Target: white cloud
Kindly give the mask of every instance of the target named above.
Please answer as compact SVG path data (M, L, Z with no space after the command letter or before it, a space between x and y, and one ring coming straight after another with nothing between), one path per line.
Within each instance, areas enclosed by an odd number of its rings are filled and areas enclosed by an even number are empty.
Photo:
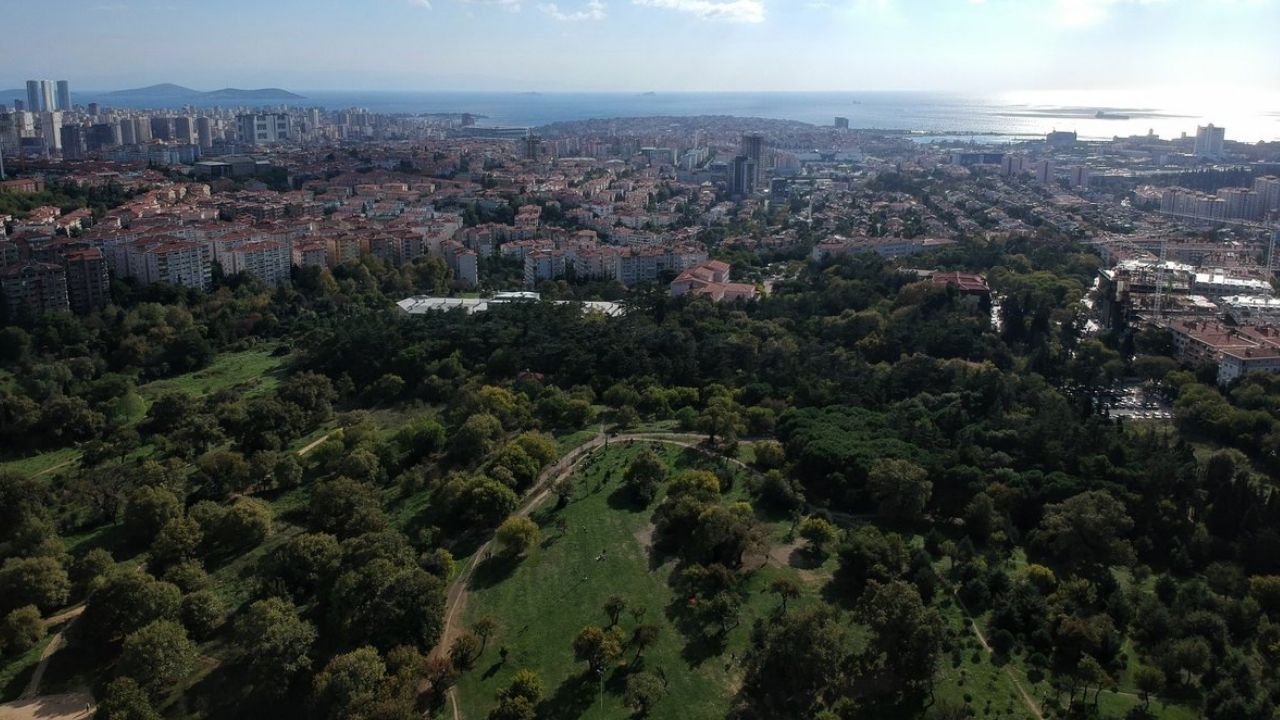
M1120 5L1151 5L1164 0L1056 0L1054 8L1054 17L1059 24L1069 27L1084 27L1096 24L1106 19L1109 15L1112 7Z
M633 4L679 11L695 15L704 19L751 23L762 23L765 17L764 0L632 0Z
M432 6L430 0L408 0L409 4L419 7L427 9L432 9Z
M564 11L555 3L546 3L539 6L542 11L559 21L572 22L590 20L603 20L606 16L606 9L603 0L588 0L584 8L576 11Z

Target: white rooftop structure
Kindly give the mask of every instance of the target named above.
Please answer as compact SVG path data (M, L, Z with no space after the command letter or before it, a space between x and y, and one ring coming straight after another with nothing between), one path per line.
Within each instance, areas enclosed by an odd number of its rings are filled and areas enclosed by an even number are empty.
M1263 295L1236 295L1222 298L1221 305L1226 314L1238 323L1261 322L1275 322L1280 321L1280 298Z
M402 313L409 316L418 316L433 312L445 312L461 308L469 315L488 311L491 306L521 302L542 302L539 294L532 292L506 292L496 294L491 298L463 298L420 296L410 297L396 303ZM562 301L552 301L558 305L580 305L584 312L596 312L617 318L625 313L625 308L621 303L593 301L584 302Z

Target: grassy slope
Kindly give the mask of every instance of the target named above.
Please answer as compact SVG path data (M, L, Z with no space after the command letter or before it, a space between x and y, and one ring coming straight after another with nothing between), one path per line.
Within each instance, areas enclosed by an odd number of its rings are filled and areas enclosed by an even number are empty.
M265 344L256 349L219 355L209 366L201 370L145 384L138 388L138 397L141 401L129 415L132 423L144 418L146 408L163 393L173 391L184 392L196 398L230 388L240 388L243 395L250 396L270 390L279 384L285 358L273 356L276 344ZM67 447L0 462L0 469L31 475L47 474L78 460L81 453L75 448Z
M577 632L586 624L608 625L602 606L611 595L622 595L630 605L647 608L643 621L662 627L660 639L646 654L643 669L665 671L670 686L653 717L721 718L741 680L741 669L733 659L742 657L752 622L772 612L777 600L761 592L778 574L797 575L796 571L767 565L751 579L739 625L729 633L724 652L699 640L689 640L676 629L672 619L682 614L685 600L676 598L667 584L675 563L667 562L654 568L642 543L652 510L635 510L616 490L628 461L641 451L640 445L621 445L600 452L576 474L575 499L562 513L568 528L564 536L548 526L553 514L549 508L536 514L544 529L544 542L514 568L492 561L478 569L465 614L468 623L486 614L499 618L499 628L485 653L459 684L459 698L466 717L484 717L497 690L507 685L515 671L526 667L538 671L546 685L551 717L622 718L631 716L620 700L633 652L606 675L602 707L598 679L584 675L585 665L574 660L570 644ZM702 456L669 446L659 446L659 453L676 469L707 464ZM620 624L629 632L638 623L629 613L624 613ZM497 649L504 646L511 652L505 666L500 663ZM730 496L741 493L741 481Z

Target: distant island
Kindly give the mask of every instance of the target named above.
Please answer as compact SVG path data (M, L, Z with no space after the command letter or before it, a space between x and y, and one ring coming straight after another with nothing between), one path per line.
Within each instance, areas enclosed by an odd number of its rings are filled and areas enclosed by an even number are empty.
M151 98L171 100L179 99L202 100L279 100L306 99L302 96L279 88L246 89L228 88L205 92L170 83L163 83L140 88L128 89L115 91L104 94L105 98Z

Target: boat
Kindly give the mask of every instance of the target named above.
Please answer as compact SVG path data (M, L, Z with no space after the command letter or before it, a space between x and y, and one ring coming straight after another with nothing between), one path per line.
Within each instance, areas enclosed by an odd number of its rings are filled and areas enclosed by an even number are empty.
M1129 120L1131 116L1120 114L1110 113L1100 110L1095 115L1095 119L1118 120Z

